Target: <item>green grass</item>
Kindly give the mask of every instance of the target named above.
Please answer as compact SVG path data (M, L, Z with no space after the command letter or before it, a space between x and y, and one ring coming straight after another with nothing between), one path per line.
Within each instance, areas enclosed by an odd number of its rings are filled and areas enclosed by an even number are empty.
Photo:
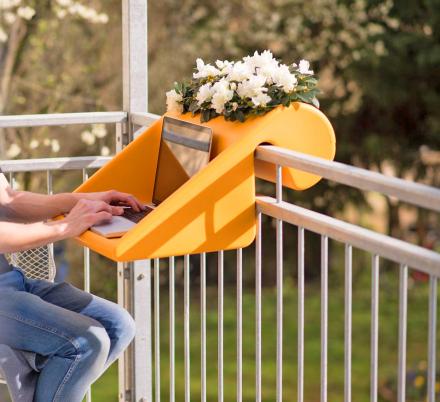
M352 394L357 402L369 402L370 348L370 278L368 269L355 280L353 287L353 347ZM386 381L396 377L398 337L398 272L381 274L380 306L379 385L382 390ZM337 276L330 276L329 301L328 401L342 401L344 386L344 318L343 281ZM320 289L318 284L306 284L305 317L305 401L319 401L320 383ZM296 400L297 354L297 300L296 285L286 279L284 294L284 337L283 392L285 401ZM428 291L426 283L416 283L409 292L408 309L408 343L407 354L408 368L417 366L421 360L426 360L427 346ZM275 401L276 367L276 294L275 289L264 289L263 294L263 376L262 385L264 401ZM243 401L255 401L255 297L253 291L245 290L243 297ZM235 292L233 288L225 290L224 311L224 389L225 401L235 401L236 377L236 319ZM217 289L208 287L207 338L207 382L208 402L217 399ZM200 400L200 317L199 290L196 286L192 289L191 312L191 400ZM166 288L161 289L161 401L169 400L168 296ZM176 293L176 400L182 400L184 391L183 327L183 294ZM106 402L117 401L117 367L113 367L93 387L94 402Z

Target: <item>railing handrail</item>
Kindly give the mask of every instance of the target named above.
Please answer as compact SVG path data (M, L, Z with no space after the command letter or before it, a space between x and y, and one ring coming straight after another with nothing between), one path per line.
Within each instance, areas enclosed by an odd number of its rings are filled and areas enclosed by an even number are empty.
M156 114L145 112L131 112L130 115L130 119L132 124L135 124L141 126L149 126L151 125L161 117L161 116Z
M426 185L385 175L349 165L270 145L257 147L255 158L264 161L287 167L291 167L315 174L336 182L367 191L376 191L389 196L393 196L402 201L431 210L440 212L440 190ZM83 124L106 123L122 123L127 121L128 113L121 111L116 112L101 112L19 115L0 116L0 128L49 126ZM69 167L60 169L68 170L81 168L74 164L70 166L69 163L79 163L79 158L74 162L65 158L49 158L55 160L54 165L46 159L35 159L32 163L25 160L3 162L6 172L17 171L7 169L18 169L21 162L25 164L28 171L52 170L67 163ZM161 116L146 112L136 112L130 114L131 123L143 126L148 126L155 122ZM34 166L38 164L51 167L47 168ZM89 166L90 168L103 166Z
M69 170L90 169L99 168L112 159L112 157L106 156L87 156L85 157L66 157L52 158L28 159L2 161L1 166L4 173L26 172L37 171Z
M0 116L0 128L36 127L41 126L55 126L66 125L89 124L93 124L104 123L108 124L113 123L122 123L127 121L127 113L122 111L116 111L114 112L96 112L74 113L39 114L27 115L14 115Z
M440 277L440 254L422 247L411 244L374 231L339 220L323 214L282 201L278 202L275 198L266 196L257 196L257 210L264 214L306 229L333 239L359 248L381 256L398 263L407 265L429 274Z
M389 196L393 196L403 201L434 211L440 212L440 189L394 177L386 176L380 173L375 172L345 164L320 158L274 146L259 146L255 155L256 159L288 167L290 167L318 175L330 180L363 190L376 191Z

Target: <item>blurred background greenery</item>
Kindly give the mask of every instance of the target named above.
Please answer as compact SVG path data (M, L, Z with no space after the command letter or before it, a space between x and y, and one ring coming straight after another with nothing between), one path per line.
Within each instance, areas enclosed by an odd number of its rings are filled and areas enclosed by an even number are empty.
M438 187L440 183L440 0L356 0L231 0L221 3L208 0L164 0L148 2L149 22L149 111L160 114L165 111L165 93L175 81L191 75L197 56L211 63L218 59L238 59L257 50L269 49L287 65L302 58L309 59L319 78L321 108L334 126L337 138L336 160ZM7 0L0 2L0 114L22 114L120 110L122 106L121 0ZM295 203L430 248L439 248L439 217L374 193L364 193L325 181L302 193L286 191L285 198ZM114 153L114 127L96 125L49 128L0 130L0 159L8 159L109 154ZM319 399L319 251L319 237L308 233L306 250L308 299L307 323L310 327L306 387L310 401ZM397 330L396 266L383 262L384 308L382 314L384 336L391 336L381 360L381 395L384 400L394 400ZM342 400L342 372L343 262L340 245L332 243L330 251L335 329L331 334L335 350L330 362L330 385L331 400ZM286 364L286 399L294 399L296 369L294 356L296 315L295 298L295 229L286 227L286 279L286 316L292 337L285 340L289 360ZM353 381L360 400L368 400L368 353L369 293L359 285L355 288L358 356ZM267 322L274 323L275 252L273 222L267 218L264 222L265 245L263 271ZM94 292L114 300L116 286L114 263L92 254L92 287ZM228 253L225 276L228 288L225 314L231 319L225 323L230 361L234 362L234 306L235 256ZM82 249L68 241L60 249L59 264L70 282L82 286ZM208 321L212 357L215 361L216 301L216 263L214 255L208 259L208 283L212 288L208 303L212 308ZM265 400L274 400L274 333L269 326L266 330ZM413 326L415 345L409 353L409 367L422 367L426 354L426 320ZM116 400L116 372L114 368L96 387L96 401ZM21 174L16 182L23 190L46 191L45 174ZM69 191L81 182L81 173L56 173L54 179L55 191ZM422 278L414 277L414 311L422 310L427 316L426 285ZM245 250L245 283L249 296L245 299L252 315L253 251ZM355 283L369 285L369 259L361 255L355 261ZM252 400L253 364L245 367L246 384L245 399ZM234 368L227 366L228 400L233 400ZM249 338L245 352L252 362L252 320L248 321ZM197 369L198 360L195 356L193 375L195 393L199 389ZM198 260L193 259L192 272L195 287L198 280ZM272 192L273 185L259 181L259 191ZM215 391L216 372L213 365L208 377ZM166 350L166 327L164 323L162 346ZM422 391L411 400L424 400ZM168 278L164 272L163 278L164 294ZM194 327L194 354L198 346Z

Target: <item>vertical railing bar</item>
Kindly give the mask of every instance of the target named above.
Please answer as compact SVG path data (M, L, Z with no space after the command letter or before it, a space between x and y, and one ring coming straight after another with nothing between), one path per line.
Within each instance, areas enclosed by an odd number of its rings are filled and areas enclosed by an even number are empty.
M328 236L321 236L321 398L321 402L327 402L327 388L328 350Z
M200 278L201 278L200 284L201 288L201 402L206 402L206 395L207 391L206 386L206 253L202 253L200 256L201 258L201 262L200 266L201 272Z
M48 170L46 171L47 181L47 194L52 195L53 193L53 176L52 171Z
M243 367L242 360L243 354L242 349L243 349L242 345L243 337L242 333L243 325L243 303L242 296L243 298L242 261L242 248L237 249L237 371L236 398L237 402L242 402L242 387Z
M277 402L282 402L283 396L282 390L283 382L283 231L282 220L278 219L276 221L276 259L277 281L277 355L276 360L277 364L276 373L276 398ZM282 202L282 167L278 164L276 167L276 196L277 202Z
M345 351L344 355L345 363L344 400L346 402L351 402L351 381L352 359L352 246L349 244L345 244L345 317L344 321L345 333Z
M184 258L184 366L185 388L185 402L190 402L190 308L190 259L189 255L185 255Z
M276 165L276 198L277 202L281 202L282 200L282 188L283 184L282 179L282 166L280 165Z
M170 402L175 402L175 258L170 256L169 261L169 340L170 368L170 372L169 376L170 380L169 386L170 392Z
M298 227L298 375L297 402L303 402L304 396L304 244L304 227Z
M408 279L408 265L400 265L399 282L399 334L398 357L398 402L405 402L406 396L406 358L407 336L407 301Z
M90 292L90 249L84 246L84 289L86 292ZM87 169L83 169L82 171L83 177L83 182L85 182L88 178L88 173Z
M428 402L435 402L436 368L436 332L437 310L437 283L438 279L431 274L429 284L429 307L428 352L427 398Z
M223 402L224 396L223 358L224 341L223 337L224 319L224 252L219 250L218 255L218 402Z
M372 255L372 287L371 310L371 380L370 378L371 386L370 402L377 402L378 380L378 337L379 323L378 319L379 309L379 255Z
M91 289L90 276L90 249L87 247L83 247L83 265L84 287L84 291L90 293ZM92 402L91 386L86 393L86 402ZM88 171L84 168L82 171L82 181L85 182L88 178ZM52 185L52 177L51 179L51 187ZM48 181L49 183L49 176Z
M155 367L155 401L160 402L160 386L161 382L160 377L160 292L160 269L159 260L157 257L154 261L154 329L155 333L154 340Z
M47 194L52 195L53 193L53 175L52 171L48 170L46 172L47 190ZM54 258L54 245L55 244L51 243L47 245L47 246L49 254L49 259ZM50 277L51 272L50 271L50 264L48 267L48 275L50 280L52 280L55 278Z
M261 386L262 374L262 345L261 347L262 339L261 333L262 309L262 296L261 292L262 270L262 230L261 213L257 213L256 250L256 269L255 273L256 277L256 327L255 329L256 333L255 353L256 357L256 402L262 402L262 390Z

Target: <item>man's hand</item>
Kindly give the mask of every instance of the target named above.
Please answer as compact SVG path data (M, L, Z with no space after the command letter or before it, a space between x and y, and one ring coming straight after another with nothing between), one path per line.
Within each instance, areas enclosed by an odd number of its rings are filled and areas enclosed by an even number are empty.
M110 190L110 191L90 193L77 193L83 199L97 201L103 201L108 204L113 203L113 204L130 206L134 211L138 212L146 208L144 206L137 198L130 194L121 192L114 190Z
M99 201L100 200L80 199L65 218L59 223L63 225L64 238L66 238L78 236L87 230L92 226L110 220L113 215L123 215L123 207L111 206L108 202L103 200Z

